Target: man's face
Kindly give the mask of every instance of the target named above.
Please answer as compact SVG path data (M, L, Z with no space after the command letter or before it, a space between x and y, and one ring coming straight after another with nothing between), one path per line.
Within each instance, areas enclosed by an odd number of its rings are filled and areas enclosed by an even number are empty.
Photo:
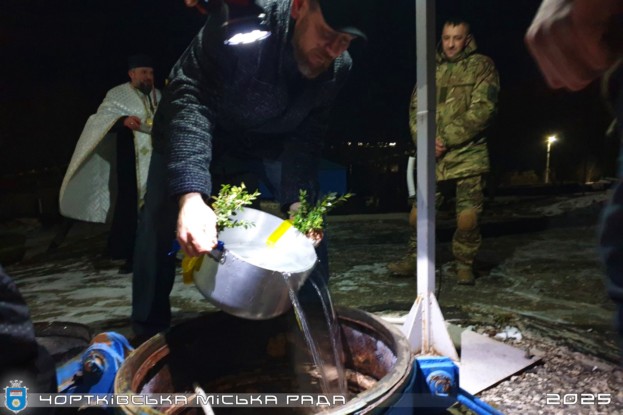
M153 68L149 67L137 67L137 68L130 69L128 73L131 80L131 85L136 88L146 93L150 92L152 90L154 83L154 73Z
M315 78L327 70L335 59L347 49L355 36L333 30L325 21L319 6L312 6L309 0L293 0L291 14L295 21L294 33L292 42L296 61L299 69L303 76L309 79Z
M442 38L442 48L443 52L447 58L452 59L466 47L471 39L468 28L465 24L453 25L447 24L443 27Z

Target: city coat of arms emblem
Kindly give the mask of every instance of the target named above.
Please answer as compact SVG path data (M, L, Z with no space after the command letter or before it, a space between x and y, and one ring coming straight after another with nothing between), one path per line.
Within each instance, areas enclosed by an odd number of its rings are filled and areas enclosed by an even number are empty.
M28 388L22 386L22 381L16 380L11 380L10 383L11 385L4 388L5 394L5 407L12 412L17 413L25 409L28 403L27 398L27 394Z

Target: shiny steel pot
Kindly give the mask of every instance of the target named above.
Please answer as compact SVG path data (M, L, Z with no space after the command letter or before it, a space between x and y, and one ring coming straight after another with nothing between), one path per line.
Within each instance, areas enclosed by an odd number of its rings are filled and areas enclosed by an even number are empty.
M218 260L209 255L205 255L199 268L193 275L195 284L201 293L213 304L229 314L248 319L269 319L285 313L291 306L289 287L296 291L300 289L312 271L317 261L317 257L312 243L308 238L293 227L283 227L283 220L275 216L255 209L246 208L232 218L249 222L255 225L247 229L240 227L225 229L219 233L219 238L224 244L224 249Z

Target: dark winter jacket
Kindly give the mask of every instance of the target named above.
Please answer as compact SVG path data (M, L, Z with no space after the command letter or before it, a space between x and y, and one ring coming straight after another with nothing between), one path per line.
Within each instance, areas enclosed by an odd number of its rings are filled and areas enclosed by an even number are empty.
M4 271L0 265L0 373L4 373L4 369L11 367L17 367L35 358L37 354L37 346L33 324L30 318L29 310L15 283Z
M213 157L218 157L221 151L240 158L257 159L278 159L282 161L281 199L282 206L297 201L299 189L311 190L316 186L318 162L327 125L330 107L350 71L351 59L347 52L338 57L330 69L315 80L305 80L299 73L293 55L291 37L294 24L290 17L290 0L262 0L257 2L265 9L267 23L272 32L270 37L254 44L233 46L224 45L220 20L214 16L210 18L173 69L156 117L153 134L155 151L168 153L169 190L173 196L196 191L208 196L214 191L209 170Z
M9 379L16 379L26 382L31 392L50 393L57 391L55 363L46 349L38 343L35 334L35 329L26 303L15 283L0 265L0 378L8 383ZM54 412L53 408L36 408L28 411L35 415L47 415Z

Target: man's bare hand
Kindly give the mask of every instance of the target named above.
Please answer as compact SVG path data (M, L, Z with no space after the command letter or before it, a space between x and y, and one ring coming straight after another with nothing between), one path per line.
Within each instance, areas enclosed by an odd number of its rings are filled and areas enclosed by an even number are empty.
M622 0L544 0L525 36L525 41L541 70L548 84L553 88L567 88L571 90L581 90L602 74L613 62L614 56L604 40L604 35L608 29L611 17L621 9Z
M179 202L180 208L177 225L177 238L182 248L187 255L193 257L207 253L213 249L217 244L217 230L216 226L217 220L216 215L212 209L206 205L199 193L189 193L181 197Z
M141 124L141 119L136 116L128 116L124 119L123 124L124 126L134 131L138 130L140 128Z
M447 148L443 142L440 138L436 138L435 145L435 158L439 158L445 154L447 150Z
M322 241L322 240L324 236L324 232L321 230L310 230L306 235L306 236L312 243L314 247L318 247Z
M186 6L191 8L196 6L198 2L198 0L184 0L184 3Z

